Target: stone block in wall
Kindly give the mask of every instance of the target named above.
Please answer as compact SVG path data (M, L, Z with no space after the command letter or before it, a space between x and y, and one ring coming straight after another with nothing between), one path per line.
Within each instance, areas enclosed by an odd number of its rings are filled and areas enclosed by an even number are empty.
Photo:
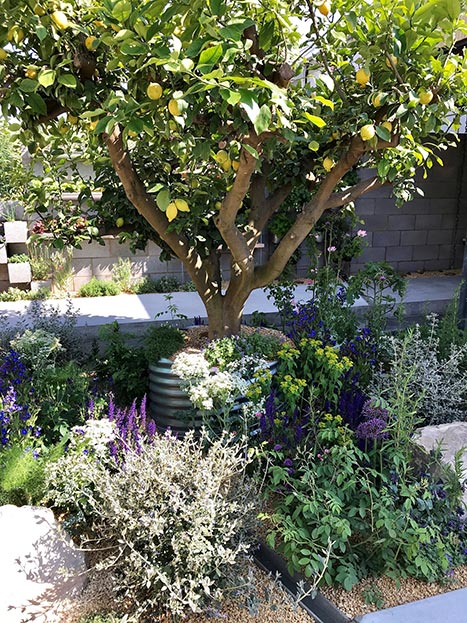
M416 215L415 228L417 230L424 230L441 229L442 219L443 218L441 214L432 214L428 215L426 214L422 215Z
M457 218L455 214L443 214L442 217L441 228L444 229L455 229L457 221Z
M439 259L444 259L448 260L454 255L454 251L452 245L448 244L450 245L440 245L439 248Z
M413 246L395 246L386 248L386 260L391 264L395 262L406 261L412 260L413 250Z
M32 277L31 272L31 268L29 262L22 262L18 263L7 263L8 273L8 277L11 284L30 283Z
M447 245L453 242L454 231L447 229L444 230L432 230L428 232L427 239L427 244L431 245L436 244L445 244Z
M7 282L7 288L9 284L8 281L8 271L7 264L0 264L0 281L5 282Z
M388 228L391 230L413 230L415 223L415 215L409 215L401 213L397 215L388 215Z
M101 259L91 259L92 272L94 276L99 279L110 279L112 276L112 269L115 262L108 260L104 261Z
M424 270L434 271L441 270L445 270L449 268L448 262L446 260L442 259L433 259L431 260L426 260L424 263Z
M418 231L401 231L401 246L424 245L427 243L427 231L420 230Z
M110 249L109 241L107 239L104 245L99 245L96 241L89 244L83 243L82 248L73 250L73 259L78 259L109 258L111 256Z
M419 246L413 247L413 260L431 260L440 259L439 254L440 250L439 245L427 245L423 246Z
M4 228L5 240L7 244L15 243L26 243L28 237L27 226L26 221L4 221Z
M386 215L394 215L400 213L401 209L396 206L395 201L392 197L388 198L382 198L377 200L375 208L375 214Z
M401 273L413 272L422 271L424 270L425 262L423 261L412 261L408 262L399 262L396 267L396 270Z
M388 219L387 215L382 215L378 214L376 210L374 215L370 215L365 218L365 229L373 232L380 231L385 231L387 228L387 219Z
M358 264L363 264L367 262L374 262L381 261L385 260L386 252L386 247L376 247L371 247L365 248L362 254L358 259Z
M364 218L369 215L373 215L375 212L375 207L376 203L375 199L371 198L361 198L356 201L356 213L360 216Z
M72 278L72 285L73 291L77 292L80 288L90 281L90 278L85 277L81 277L74 275Z
M383 231L379 232L375 231L373 233L373 243L375 247L380 247L400 246L401 232L399 231Z
M429 199L417 196L417 198L411 201L404 204L401 209L401 213L408 214L425 214L430 213L430 203Z
M87 278L89 281L93 275L92 267L91 263L92 259L73 259L73 269L74 275L78 278Z
M109 257L123 257L121 258L131 257L136 254L130 250L128 243L119 243L118 238L113 238L108 240L109 252Z

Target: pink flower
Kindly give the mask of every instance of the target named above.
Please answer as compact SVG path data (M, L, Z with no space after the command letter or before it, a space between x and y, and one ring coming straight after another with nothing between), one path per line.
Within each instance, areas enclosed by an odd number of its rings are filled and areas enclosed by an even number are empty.
M334 252L336 251L336 247L334 246L329 246L327 249L327 250L329 253Z
M357 231L357 236L362 238L367 236L367 234L366 230L363 230L361 229Z

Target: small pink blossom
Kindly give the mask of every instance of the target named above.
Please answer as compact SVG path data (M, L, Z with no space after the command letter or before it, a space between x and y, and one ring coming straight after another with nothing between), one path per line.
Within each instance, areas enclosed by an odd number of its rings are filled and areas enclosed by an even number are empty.
M362 238L367 236L367 234L366 230L363 230L361 229L357 231L357 236Z
M336 251L336 247L334 246L329 246L327 249L327 250L329 253L334 252Z

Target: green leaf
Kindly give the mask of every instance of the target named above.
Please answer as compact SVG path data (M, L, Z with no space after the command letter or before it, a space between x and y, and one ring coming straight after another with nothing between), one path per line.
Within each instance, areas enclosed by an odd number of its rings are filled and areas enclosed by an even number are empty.
M390 131L386 128L382 126L375 126L376 135L381 139L388 142L391 140L391 135Z
M210 9L212 14L215 16L221 16L223 11L221 12L223 8L223 0L209 0Z
M46 28L42 25L38 25L36 29L36 33L38 37L41 42L45 40L43 39L46 39L48 32Z
M121 0L116 3L112 10L112 14L115 19L120 22L125 21L131 15L132 11L132 3L128 0Z
M218 45L208 48L202 51L199 58L197 68L201 73L205 74L209 72L213 67L216 62L221 58L223 54L223 50L222 45L218 44Z
M35 92L38 86L38 82L35 80L29 79L28 78L21 80L21 81L19 85L20 90L26 93L31 93Z
M313 115L305 111L303 114L309 121L315 125L320 128L326 126L326 122L320 117L319 116Z
M334 110L334 102L319 95L313 97L315 99L324 105Z
M58 82L63 85L70 88L76 88L77 84L77 80L75 76L71 74L60 74L58 77Z
M156 202L160 210L164 212L167 210L168 205L169 205L171 200L170 197L170 191L167 189L162 189L158 194L156 198Z
M265 131L269 129L271 122L272 115L270 110L267 105L262 105L254 123L255 130L258 135Z
M259 155L257 151L252 147L251 146L246 144L242 144L242 148L243 148L249 153L256 159L259 160Z
M48 87L52 85L55 81L56 73L56 71L51 69L43 69L39 72L38 77L38 82L44 87Z
M45 102L41 96L36 93L29 93L25 99L28 103L33 111L44 116L47 112L47 107Z
M120 49L123 54L131 56L131 55L135 56L144 54L147 50L147 46L145 44L138 42L125 42L121 45Z
M271 44L272 40L275 30L275 20L270 20L264 24L259 33L259 44L260 48L267 52Z

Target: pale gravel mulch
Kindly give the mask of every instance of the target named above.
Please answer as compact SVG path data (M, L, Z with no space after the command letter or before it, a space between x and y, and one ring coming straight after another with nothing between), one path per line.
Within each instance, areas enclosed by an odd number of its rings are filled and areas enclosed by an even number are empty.
M446 579L446 583L428 583L412 578L401 579L397 582L385 576L379 578L363 580L349 592L336 588L325 587L321 590L322 594L335 604L341 611L351 618L363 614L386 608L390 608L407 603L445 593L454 590L467 587L467 565L456 568L452 577ZM381 602L378 607L374 604L366 604L364 595L371 593L379 595Z
M453 577L443 584L437 583L430 584L412 578L402 579L397 582L387 577L363 580L349 592L342 589L325 587L321 589L322 594L335 604L340 610L350 618L384 608L389 608L444 593L449 591L467 587L467 565L456 569ZM261 570L254 566L253 573L257 590L257 614L251 614L240 600L228 599L207 615L190 615L185 619L186 623L212 623L216 621L234 623L314 623L313 619L301 608L293 600L288 594L276 581ZM95 612L112 610L112 583L108 575L103 572L91 572L89 582L80 600L74 603L63 617L61 623L79 623L82 617ZM379 605L365 603L365 594L376 594L380 600ZM172 623L166 618L162 618L159 623Z

